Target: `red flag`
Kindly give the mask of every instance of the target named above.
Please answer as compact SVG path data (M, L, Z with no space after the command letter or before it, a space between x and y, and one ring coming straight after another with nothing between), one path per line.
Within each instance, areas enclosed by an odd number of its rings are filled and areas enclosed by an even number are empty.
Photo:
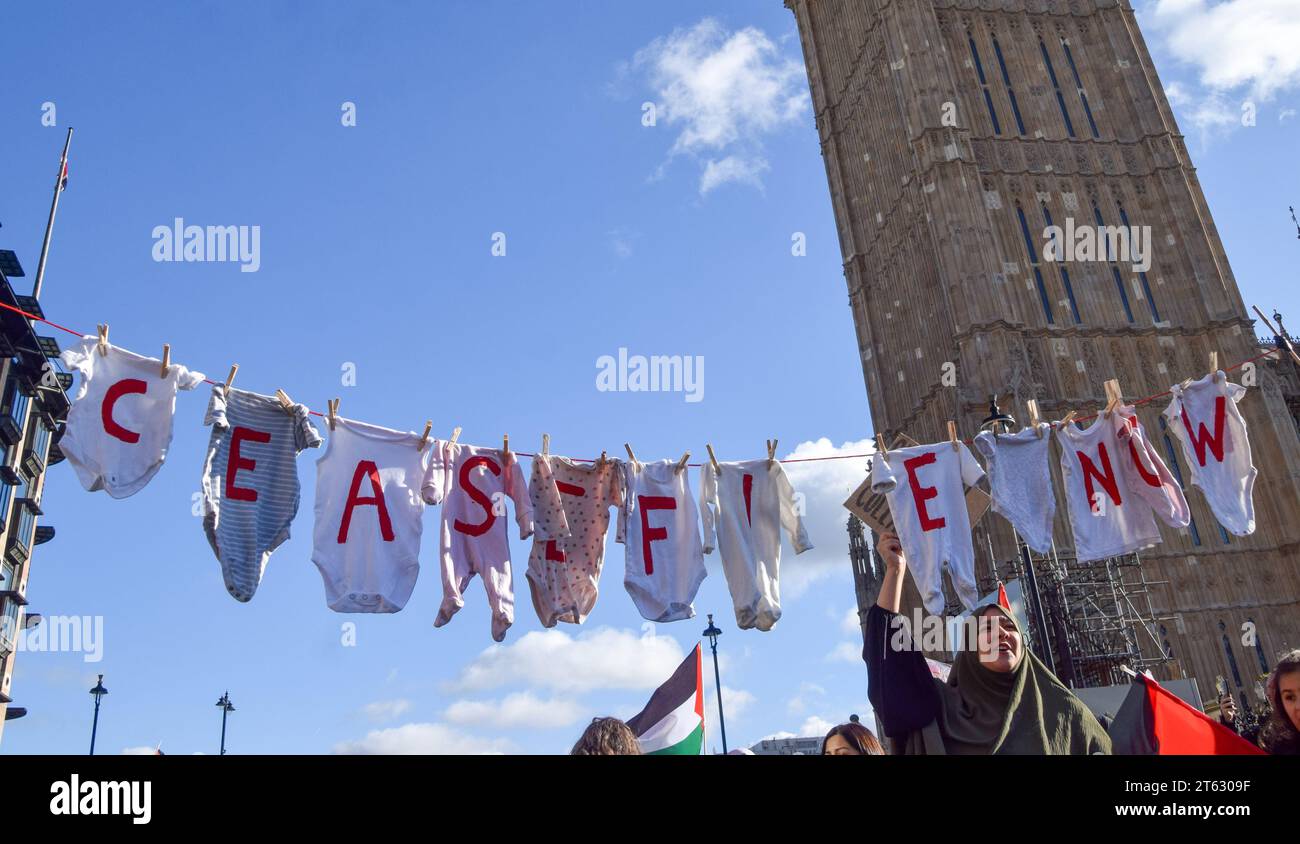
M1149 678L1139 675L1134 681L1130 692L1111 726L1110 732L1116 754L1193 755L1263 755L1263 751L1225 726L1191 706Z
M1010 612L1011 610L1010 603L1003 583L1000 580L998 584L997 605Z

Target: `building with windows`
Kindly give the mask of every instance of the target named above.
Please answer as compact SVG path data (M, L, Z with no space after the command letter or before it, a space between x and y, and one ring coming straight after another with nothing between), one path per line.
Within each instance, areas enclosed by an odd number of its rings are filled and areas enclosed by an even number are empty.
M1114 378L1128 398L1162 394L1172 383L1208 373L1212 351L1224 367L1259 355L1258 337L1129 0L784 0L797 20L837 227L850 308L876 433L930 442L946 439L946 421L954 420L963 439L975 435L994 395L1002 409L1025 421L1028 399L1036 399L1046 419L1104 407L1103 382ZM1041 641L1058 638L1056 669L1064 679L1091 632L1121 630L1127 641L1100 646L1103 671L1080 674L1079 685L1112 683L1119 661L1135 655L1161 664L1166 676L1193 675L1207 695L1219 675L1244 692L1257 668L1300 642L1300 443L1293 362L1280 359L1231 376L1253 384L1242 404L1259 473L1254 494L1257 531L1241 538L1221 530L1160 419L1166 400L1140 406L1139 417L1172 470L1186 485L1194 522L1186 531L1161 527L1162 543L1123 563L1077 564L1056 465L1056 555L1032 563L1045 604L1052 569L1130 585L1152 609L1130 618L1127 600L1113 601L1081 636L1067 628L1047 630ZM1023 557L1007 522L987 515L974 532L983 584ZM1048 228L1108 234L1106 247L1067 261L1048 260ZM920 598L909 583L904 598L914 607ZM1082 587L1066 579L1058 592ZM1066 595L1063 614L1076 614Z
M42 513L40 506L46 467L63 459L53 442L70 406L66 391L72 379L52 362L60 353L55 339L36 334L31 321L10 308L41 316L40 306L33 297L15 295L10 280L25 275L13 251L0 250L0 303L9 307L0 309L0 447L4 456L0 469L0 714L0 740L9 715L13 692L11 685L19 638L29 622L27 611L27 586L36 547L54 538L54 528L40 524Z

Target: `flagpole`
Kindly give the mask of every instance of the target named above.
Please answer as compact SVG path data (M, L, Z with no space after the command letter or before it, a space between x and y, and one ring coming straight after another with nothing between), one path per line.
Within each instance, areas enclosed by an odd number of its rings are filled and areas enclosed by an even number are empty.
M33 298L39 299L58 205L64 182L68 155L73 129L69 126L55 184L53 198L41 251L32 294Z
M717 695L722 744L725 755L728 751L725 729L725 720L723 709L722 696L717 651L717 638L723 632L714 625L712 614L708 614L709 626L704 632L705 636L709 638L712 652L715 671L715 687Z

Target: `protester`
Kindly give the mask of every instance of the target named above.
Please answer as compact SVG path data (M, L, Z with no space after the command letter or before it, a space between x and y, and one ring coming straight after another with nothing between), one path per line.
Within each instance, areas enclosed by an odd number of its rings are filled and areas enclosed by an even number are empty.
M898 537L884 533L876 548L887 567L877 602L868 613L864 658L868 666L869 696L887 736L894 740L896 752L911 754L1110 754L1111 739L1087 707L1065 687L1039 659L1025 649L1023 632L1015 617L994 603L974 610L982 631L973 647L967 636L945 683L935 678L921 652L896 634L906 560Z
M884 749L873 733L859 722L853 722L839 725L829 730L822 743L821 755L885 755Z
M1267 752L1274 755L1300 755L1300 648L1283 655L1267 680L1267 694L1271 707L1268 718L1260 732L1260 746Z
M642 755L642 749L636 736L624 721L613 717L598 717L593 720L570 751L570 755Z

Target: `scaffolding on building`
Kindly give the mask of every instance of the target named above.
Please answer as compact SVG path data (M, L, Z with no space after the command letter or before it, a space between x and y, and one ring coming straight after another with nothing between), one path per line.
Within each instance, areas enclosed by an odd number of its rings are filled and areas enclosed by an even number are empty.
M996 594L998 582L1021 583L1030 649L1071 688L1104 686L1129 682L1123 666L1135 671L1156 671L1173 660L1156 632L1160 624L1174 619L1156 614L1151 592L1168 582L1148 580L1139 553L1086 562L1055 552L1038 556L1021 544L1021 556L989 566L976 577L981 595ZM860 612L875 602L883 569L864 525L854 516L849 517L850 552ZM950 584L944 581L948 602L944 614L955 615L963 610Z

